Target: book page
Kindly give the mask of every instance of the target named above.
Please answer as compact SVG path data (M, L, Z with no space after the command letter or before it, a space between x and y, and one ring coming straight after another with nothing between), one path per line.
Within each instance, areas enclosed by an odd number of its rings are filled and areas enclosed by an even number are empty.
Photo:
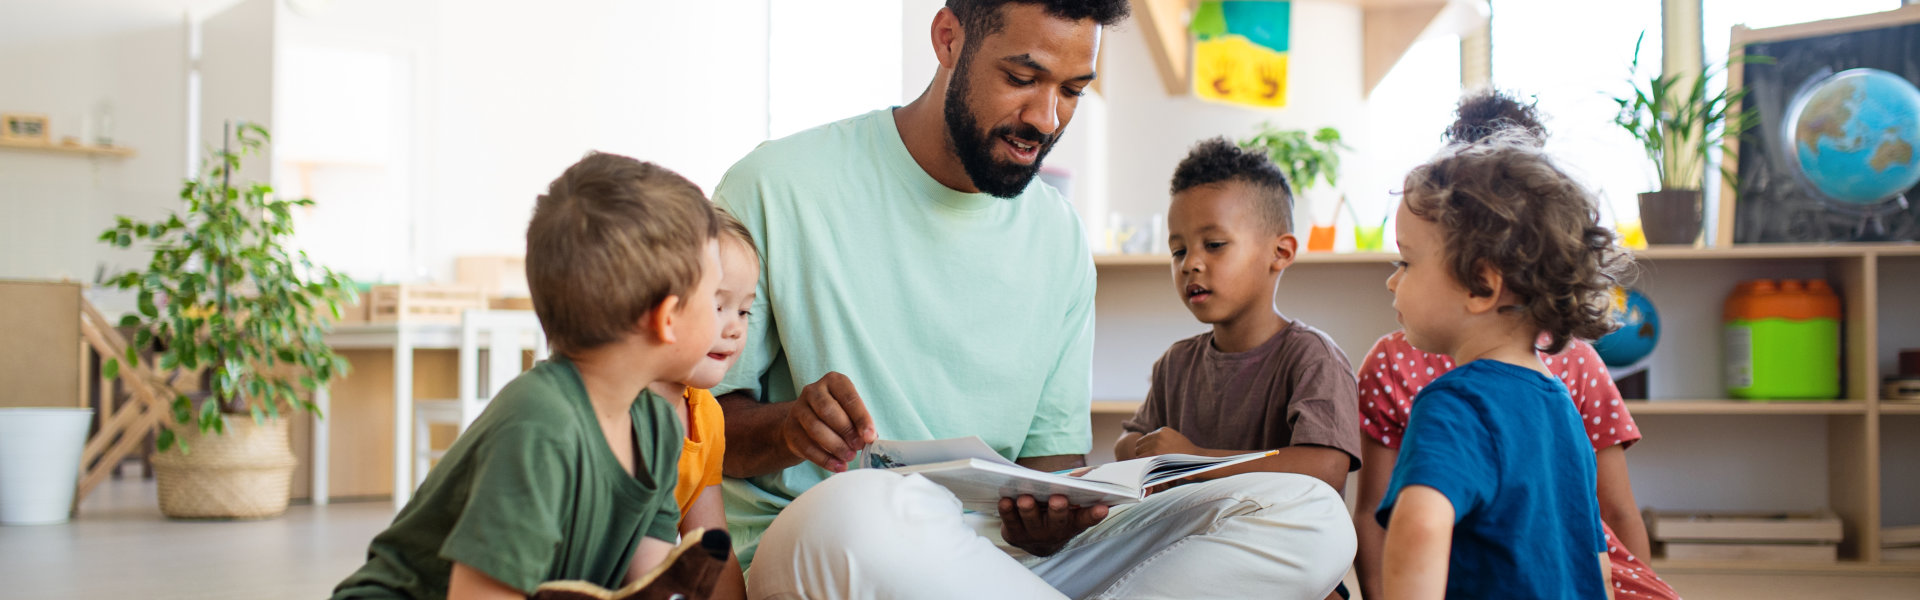
M1006 465L974 459L964 459L942 463L891 468L896 473L920 475L952 492L965 508L983 513L996 513L1000 499L1028 495L1044 498L1054 495L1065 495L1072 504L1082 506L1123 504L1138 501L1140 497L1138 487L1086 480L1038 471L1015 465Z
M1010 466L1019 465L1001 456L976 435L962 438L922 441L877 440L858 453L852 464L853 468L889 468L938 463L963 459L975 459Z

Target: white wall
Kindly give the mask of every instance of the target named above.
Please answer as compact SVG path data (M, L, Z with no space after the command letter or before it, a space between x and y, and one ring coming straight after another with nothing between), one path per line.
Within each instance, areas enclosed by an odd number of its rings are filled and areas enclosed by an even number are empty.
M198 69L200 76L200 108L199 138L204 148L220 148L227 123L249 122L273 129L273 110L276 0L246 0L204 20L200 27L201 42ZM235 180L271 182L273 145L263 153L245 161ZM237 152L239 148L236 142L230 148Z
M1260 110L1201 101L1190 93L1169 97L1154 65L1139 16L1110 35L1103 77L1106 91L1111 151L1109 169L1110 208L1137 222L1166 211L1168 185L1175 166L1194 142L1221 134L1237 140L1252 135L1263 120L1284 128L1311 129L1329 125L1338 128L1358 155L1367 152L1369 106L1362 94L1362 33L1360 8L1348 3L1304 0L1293 2L1290 39L1288 106L1278 110ZM1350 160L1343 170L1350 179L1361 166Z
M162 218L177 201L179 182L185 171L185 82L185 25L174 25L95 37L47 39L29 43L0 42L0 80L29 84L0 86L0 110L48 114L53 138L81 135L82 121L97 113L103 103L111 106L113 142L139 151L135 157L121 159L0 149L0 278L71 279L92 283L97 266L107 261L117 268L133 266L133 254L114 251L94 240L120 213L144 219Z
M432 191L416 215L419 250L418 274L450 280L453 257L466 254L515 254L523 252L525 225L537 194L589 148L625 154L671 167L711 191L726 167L762 140L766 130L766 4L759 1L630 3L607 0L575 0L543 3L535 16L521 3L475 3L443 0L435 12L434 71L425 77L432 94L424 118L433 142L426 168Z

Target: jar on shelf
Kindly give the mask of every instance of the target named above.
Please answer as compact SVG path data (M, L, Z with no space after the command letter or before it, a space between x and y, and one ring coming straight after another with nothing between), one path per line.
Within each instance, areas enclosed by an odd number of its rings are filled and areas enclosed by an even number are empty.
M1763 279L1740 282L1724 304L1725 382L1731 397L1756 400L1781 400L1834 399L1840 395L1841 345L1841 302L1826 280L1777 280Z

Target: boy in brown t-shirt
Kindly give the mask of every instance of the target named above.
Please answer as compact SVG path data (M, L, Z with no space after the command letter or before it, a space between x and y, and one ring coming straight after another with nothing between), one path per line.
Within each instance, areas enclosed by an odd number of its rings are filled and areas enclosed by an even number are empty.
M1197 320L1212 325L1211 331L1175 343L1155 365L1147 400L1123 426L1126 431L1115 444L1118 460L1170 453L1224 456L1259 450L1278 450L1277 455L1197 476L1206 480L1249 472L1286 472L1312 476L1341 492L1349 472L1360 466L1356 379L1346 357L1330 337L1314 328L1283 316L1273 304L1280 274L1293 262L1298 242L1290 231L1291 195L1286 179L1262 151L1239 148L1222 137L1198 143L1175 171L1168 222L1176 291Z

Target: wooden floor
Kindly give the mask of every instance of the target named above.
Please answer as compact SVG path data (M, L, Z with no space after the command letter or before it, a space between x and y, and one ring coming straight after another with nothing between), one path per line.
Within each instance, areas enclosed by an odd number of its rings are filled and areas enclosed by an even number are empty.
M25 600L116 598L221 600L248 600L325 597L336 583L362 563L367 544L392 519L392 509L386 501L336 503L322 507L296 505L279 519L242 522L187 522L166 520L158 512L154 483L131 477L102 484L81 508L79 519L62 525L0 527L0 598ZM1671 573L1662 575L1691 600L1837 600L1920 599L1920 577L1864 575L1785 576Z

